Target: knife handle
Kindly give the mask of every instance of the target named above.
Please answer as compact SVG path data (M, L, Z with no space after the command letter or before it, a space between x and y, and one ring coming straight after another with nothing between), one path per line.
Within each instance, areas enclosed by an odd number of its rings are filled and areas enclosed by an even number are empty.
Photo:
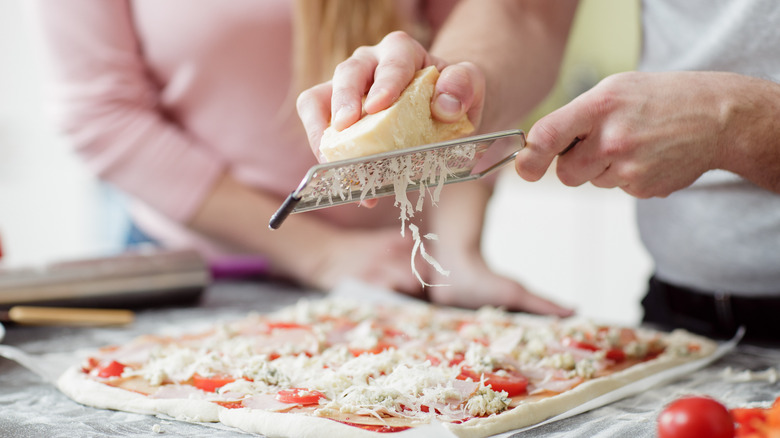
M116 325L130 324L134 319L134 313L128 310L114 309L96 309L53 307L21 306L14 306L8 312L8 317L11 321L22 324L39 325L95 326Z

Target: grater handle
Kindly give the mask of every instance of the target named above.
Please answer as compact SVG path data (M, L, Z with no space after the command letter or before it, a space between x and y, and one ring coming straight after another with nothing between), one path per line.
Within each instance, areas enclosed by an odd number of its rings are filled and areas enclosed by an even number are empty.
M269 229L275 230L279 228L284 220L291 214L297 204L300 202L301 198L295 196L295 192L292 192L286 199L282 205L272 216L269 222Z

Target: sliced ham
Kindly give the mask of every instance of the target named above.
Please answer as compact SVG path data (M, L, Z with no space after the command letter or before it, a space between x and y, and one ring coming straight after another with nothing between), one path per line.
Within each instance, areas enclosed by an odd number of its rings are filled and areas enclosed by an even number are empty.
M270 394L259 394L247 398L242 401L242 406L252 409L256 409L277 412L283 412L302 405L299 404L289 403L284 403L277 400L275 396Z
M578 376L570 379L557 379L553 378L530 385L529 386L529 394L535 394L547 391L557 393L561 393L571 389L583 382L582 378Z
M164 385L151 395L150 398L161 399L203 399L207 398L206 394L201 390L190 385Z

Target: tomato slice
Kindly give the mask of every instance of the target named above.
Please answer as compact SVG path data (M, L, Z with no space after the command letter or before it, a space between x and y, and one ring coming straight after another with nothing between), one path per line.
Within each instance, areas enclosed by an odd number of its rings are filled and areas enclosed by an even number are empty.
M111 362L103 366L97 367L98 371L97 373L98 377L104 378L117 377L121 376L126 366L117 361L113 360Z
M437 366L441 364L441 360L437 357L432 355L427 355L426 358L426 360L430 362L432 366Z
M456 379L465 380L469 378L475 381L479 381L484 374L485 380L485 385L489 386L495 391L505 391L509 397L520 395L526 392L528 384L528 379L519 372L510 370L504 370L505 373L500 374L494 373L485 373L481 374L468 367L463 367L460 374Z
M363 354L378 354L394 346L393 345L385 342L379 342L376 346L370 349L366 349L352 348L349 349L350 353L355 357L357 357Z
M766 421L769 427L771 427L773 430L780 429L780 397L778 397L773 404L767 411L766 416Z
M267 323L269 330L282 329L280 330L289 329L303 329L307 330L312 329L310 325L295 323L296 322L278 321L272 321Z
M596 345L592 343L584 341L580 341L568 336L562 338L561 343L564 347L566 347L584 350L593 351L598 351L600 348Z
M82 365L82 372L87 373L88 373L99 366L99 360L93 357L88 357Z
M737 426L736 431L736 437L741 438L754 438L773 437L780 436L780 397L778 397L770 408L736 408L729 410Z
M244 407L241 400L231 401L221 401L217 400L212 402L223 407L230 409L235 409L242 408Z
M281 390L277 393L276 399L284 403L289 403L305 405L310 405L319 403L319 400L325 398L324 394L318 391L304 388L292 388Z
M227 384L234 382L237 379L227 376L216 375L209 377L205 377L195 373L192 377L192 384L197 388L207 392L215 392L219 388Z
M606 351L606 353L605 357L610 360L617 362L621 362L625 360L626 358L626 353L621 349L617 348L613 348Z
M746 436L750 434L758 432L762 427L766 420L766 410L761 408L735 408L730 410L733 419L737 426L737 436Z

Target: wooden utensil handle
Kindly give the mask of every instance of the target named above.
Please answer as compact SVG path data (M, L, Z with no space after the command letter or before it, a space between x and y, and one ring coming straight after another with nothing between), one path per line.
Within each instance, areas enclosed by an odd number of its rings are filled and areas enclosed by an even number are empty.
M128 310L112 309L96 309L28 306L14 306L8 312L9 319L20 324L49 325L89 326L112 325L122 325L131 323L134 319L134 313Z

